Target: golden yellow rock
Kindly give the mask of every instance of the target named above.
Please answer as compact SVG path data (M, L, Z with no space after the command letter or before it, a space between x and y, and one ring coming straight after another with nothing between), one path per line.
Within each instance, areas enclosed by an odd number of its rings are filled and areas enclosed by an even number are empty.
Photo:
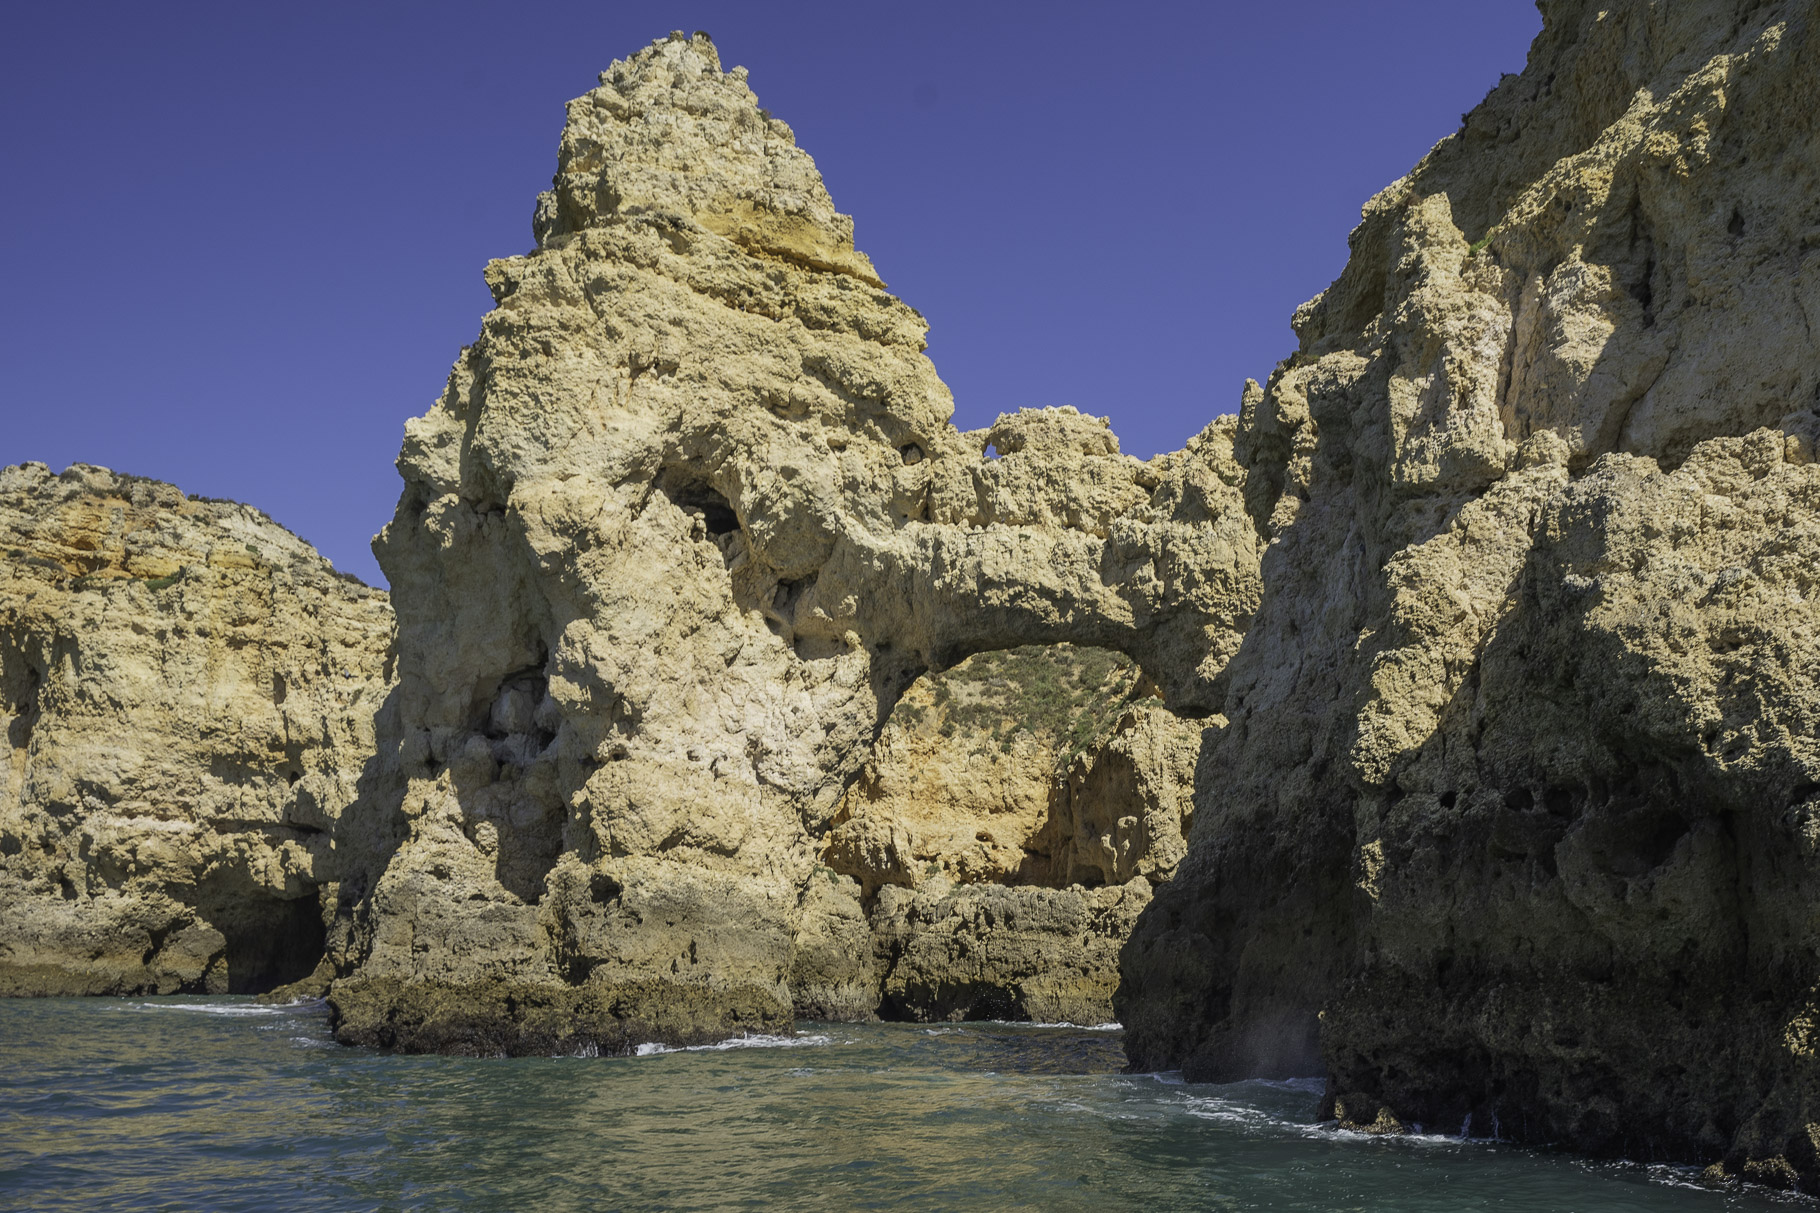
M1259 538L1244 509L1229 422L1217 423L1182 452L1146 462L1121 455L1106 422L1065 409L1024 410L980 434L955 431L949 394L925 356L923 318L883 290L808 158L703 37L673 36L608 69L599 88L571 103L554 187L536 206L537 251L487 266L496 305L434 409L406 427L399 512L375 545L399 614L399 711L380 726L384 803L409 829L362 909L365 949L331 992L343 1039L421 1048L528 1050L623 1043L634 1028L669 1039L786 1023L796 1005L870 1015L884 995L870 958L843 945L866 919L855 884L817 871L838 808L899 696L920 676L986 650L1066 641L1121 650L1144 664L1171 711L1204 715L1219 699L1219 676L1257 602ZM530 1006L570 1008L564 1035L524 1015Z
M899 699L873 747L871 757L837 810L822 855L833 878L822 897L850 899L844 923L869 909L873 954L854 972L829 963L792 981L799 1003L819 1007L838 1001L815 984L854 985L867 973L883 984L869 1008L917 1018L1012 1018L1097 1024L1110 1020L1118 951L1156 883L1168 879L1183 852L1194 764L1204 729L1164 709L1132 662L1114 652L1062 644L980 653L939 674L924 674Z
M0 730L7 740L0 789L0 995L258 991L312 977L326 984L325 952L344 945L351 925L346 912L383 842L374 823L349 814L373 751L373 719L385 696L391 620L385 594L338 574L304 542L249 506L189 498L170 485L78 464L55 476L39 463L0 469Z

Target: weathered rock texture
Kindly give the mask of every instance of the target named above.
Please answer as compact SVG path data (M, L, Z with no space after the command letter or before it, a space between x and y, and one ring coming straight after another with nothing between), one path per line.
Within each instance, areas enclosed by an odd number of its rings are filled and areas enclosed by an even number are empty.
M1808 3L1543 2L1545 25L1522 75L1507 77L1413 172L1368 203L1343 276L1295 317L1302 345L1261 390L1248 391L1236 440L1252 514L1269 539L1259 617L1227 671L1229 724L1202 756L1190 856L1144 917L1124 957L1120 1005L1133 1062L1209 1077L1330 1070L1339 1113L1352 1124L1482 1131L1630 1154L1718 1160L1757 1178L1820 1184L1820 1005L1820 829L1820 468L1812 463L1820 418L1820 143L1820 10Z
M338 574L306 544L251 507L187 497L169 485L78 464L55 476L39 463L0 469L0 912L0 995L262 991L312 976L332 939L347 932L335 915L343 880L363 873L347 854L380 854L382 840L346 819L372 746L374 712L384 696L391 617L384 594Z
M398 611L400 697L379 749L409 835L362 906L365 952L331 992L342 1038L408 1047L520 1051L696 1038L788 1021L798 972L815 1005L859 1011L872 981L857 889L818 874L817 857L889 711L916 678L986 650L1065 641L1120 650L1137 660L1174 713L1208 714L1258 596L1258 533L1244 509L1229 422L1213 426L1181 453L1144 462L1122 455L1104 421L1059 408L1009 414L988 432L956 432L949 395L925 357L922 317L887 293L788 128L759 108L740 68L725 73L706 38L676 35L607 70L599 88L571 103L553 189L537 203L535 252L487 267L497 306L455 367L442 401L407 428L398 514L375 545ZM1066 914L1122 913L1097 894Z
M1110 1020L1118 952L1157 882L1168 879L1183 854L1194 764L1201 745L1202 723L1181 720L1157 702L1131 662L1112 651L1057 645L977 654L949 670L920 677L897 703L880 734L868 763L837 809L823 855L834 897L842 889L870 910L873 964L860 980L811 954L791 978L798 1007L821 1015L856 1009L918 1019L985 1017L1096 1023ZM840 1006L849 988L866 1001L863 1007ZM841 993L821 993L830 970ZM840 954L865 956L849 945Z
M496 305L433 410L407 428L398 513L376 545L397 607L397 684L385 698L384 609L251 512L88 471L12 470L0 484L20 544L0 586L0 670L13 757L0 803L1 979L20 989L236 988L294 975L245 958L250 937L284 939L291 967L328 946L340 1038L406 1048L517 1052L704 1039L805 1014L1104 1018L1118 941L1132 1061L1208 1078L1329 1071L1336 1117L1379 1133L1415 1124L1699 1160L1770 1182L1820 1185L1820 466L1819 8L1774 0L1549 0L1528 69L1506 80L1413 173L1368 203L1343 276L1295 317L1300 350L1177 455L1125 458L1104 421L1066 409L1025 410L964 434L924 353L922 318L887 293L807 158L702 37L673 36L619 64L571 107L554 186L535 210L536 251L488 266Z

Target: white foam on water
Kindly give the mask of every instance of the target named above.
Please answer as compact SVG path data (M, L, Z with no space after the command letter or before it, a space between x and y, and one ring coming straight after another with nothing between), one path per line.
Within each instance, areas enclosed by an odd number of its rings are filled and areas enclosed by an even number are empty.
M634 1048L633 1055L639 1057L654 1056L673 1053L702 1052L716 1052L747 1048L781 1048L814 1047L832 1043L832 1037L825 1035L809 1035L783 1036L755 1034L731 1038L727 1040L710 1044L691 1046L670 1046L654 1042L641 1043Z
M259 1017L292 1013L299 1009L300 1004L224 1004L172 1003L131 1003L132 1008L140 1010L174 1010L229 1017Z
M1290 1090L1308 1094L1320 1095L1325 1092L1327 1080L1322 1076L1282 1079L1264 1079L1250 1080L1258 1085L1280 1090Z
M1188 1114L1197 1118L1246 1127L1278 1126L1297 1129L1316 1126L1303 1126L1248 1105L1219 1097L1187 1096L1183 1105Z
M1044 1022L993 1020L973 1022L988 1026L1010 1027L1040 1029L1066 1029L1078 1031L1105 1032L1123 1031L1122 1023L1108 1022L1096 1024L1080 1024L1064 1021Z

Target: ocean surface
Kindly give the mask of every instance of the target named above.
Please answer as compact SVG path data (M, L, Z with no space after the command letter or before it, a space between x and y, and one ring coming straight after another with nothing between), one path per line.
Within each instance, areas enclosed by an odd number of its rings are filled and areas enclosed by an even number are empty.
M717 1210L721 1209L1130 1210L1630 1211L1791 1209L1771 1194L1704 1185L1692 1169L1603 1162L1439 1136L1384 1140L1317 1125L1318 1081L1189 1086L1169 1075L1123 1075L1119 1030L1015 1025L800 1025L799 1035L619 1058L475 1059L388 1055L334 1045L321 1004L266 1007L238 997L0 1001L0 1210Z

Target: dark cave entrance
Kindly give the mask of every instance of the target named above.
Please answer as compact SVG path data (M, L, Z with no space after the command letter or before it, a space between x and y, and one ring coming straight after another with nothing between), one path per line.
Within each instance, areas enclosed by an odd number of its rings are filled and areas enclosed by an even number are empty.
M727 498L704 480L691 479L675 485L667 477L660 479L660 486L673 503L684 512L701 518L708 536L716 538L736 532L740 527L738 516Z
M326 934L321 911L320 891L314 889L300 898L278 901L246 901L210 919L225 938L229 994L261 994L310 976L325 954Z

